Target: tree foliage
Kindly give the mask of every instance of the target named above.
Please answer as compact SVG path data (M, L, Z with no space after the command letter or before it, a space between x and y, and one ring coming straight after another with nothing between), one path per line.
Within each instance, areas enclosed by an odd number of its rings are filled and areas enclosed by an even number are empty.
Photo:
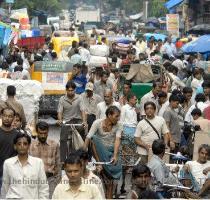
M56 14L61 9L61 5L59 1L57 0L15 0L15 2L12 8L15 9L24 8L28 8L29 13L31 13L32 10L41 10L46 12L50 14Z
M149 1L148 12L150 17L154 17L152 16L158 17L165 16L167 12L167 11L164 5L166 1L167 0L151 0Z

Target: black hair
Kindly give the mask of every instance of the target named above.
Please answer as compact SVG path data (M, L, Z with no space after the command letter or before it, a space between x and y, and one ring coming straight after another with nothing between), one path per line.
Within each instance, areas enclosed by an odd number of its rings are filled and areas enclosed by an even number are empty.
M193 91L191 87L184 87L182 91L184 93L182 94L193 93Z
M69 80L71 81L68 81L66 85L66 89L67 89L71 88L75 90L76 89L76 85L73 81Z
M192 73L195 78L195 75L200 74L202 74L200 69L196 68L194 68Z
M16 94L16 87L12 85L9 85L7 88L7 95L9 96L13 96L13 98Z
M156 81L151 82L153 83L153 88L157 87L158 84L162 84L160 83L162 82Z
M67 158L64 163L65 165L70 164L80 164L78 165L82 166L82 163L79 155L75 153L71 153Z
M172 94L169 98L169 102L175 101L173 102L177 101L180 102L180 99L178 95L174 95Z
M10 54L7 58L6 56L6 61L8 64L12 64L13 62L13 58Z
M4 107L1 111L2 116L5 110L9 110L13 112L14 116L16 115L16 111L11 107L5 107L5 109Z
M79 46L83 46L83 42L81 40L79 43Z
M158 93L158 96L159 98L164 97L166 98L167 97L167 93L163 91L162 91Z
M89 160L89 156L88 152L82 149L80 149L76 151L75 154L79 155L80 159L85 160Z
M79 51L76 47L74 50L75 55L76 54L80 53L79 52Z
M153 154L158 155L159 155L165 152L165 144L163 140L161 139L157 139L159 140L154 140L153 145L152 143L152 148Z
M195 96L195 101L198 102L205 102L206 100L205 95L202 93L200 93Z
M178 72L179 71L177 67L173 65L171 65L168 70L168 71L173 73L175 70L176 75Z
M76 69L81 69L81 65L79 64L75 64L72 66L78 68Z
M23 63L23 59L20 57L18 57L17 60L17 65L21 65L22 67Z
M191 114L192 116L199 115L197 116L202 116L202 113L200 109L196 108L192 110Z
M88 44L86 43L84 43L83 46L84 48L88 48Z
M36 125L36 131L38 131L38 129L43 130L49 130L49 126L47 122L41 121L39 121Z
M53 57L54 59L57 58L57 53L55 52L51 52L52 59Z
M20 71L21 73L23 71L23 67L18 65L16 67L15 65L14 72Z
M202 85L203 88L210 88L210 81L207 80L203 82Z
M14 144L18 144L17 143L20 138L26 138L29 145L30 143L31 145L31 139L29 135L28 134L19 132L15 137L13 141Z
M127 99L128 101L133 98L137 96L133 93L129 93L127 96Z
M1 66L2 70L7 70L9 67L8 63L4 61L5 62L2 62Z
M139 164L135 166L134 167L132 171L132 178L134 179L139 177L141 173L142 174L145 174L146 173L150 175L151 177L151 172L148 166L143 164Z
M156 110L156 106L154 102L149 101L145 103L144 106L144 110L146 110L146 108L149 104L150 105L155 109L153 110Z
M76 48L77 46L77 41L73 40L75 41L72 41L72 48Z
M109 76L109 73L105 71L102 71L101 73L101 77L105 76L103 75Z
M180 90L176 89L173 90L171 95L176 95L177 96L182 94Z
M107 116L112 115L117 112L118 113L120 113L119 107L118 109L116 106L110 106L109 108L108 106L108 110L107 108L105 115L106 113L106 117L109 117Z
M130 89L132 86L132 85L130 81L126 81L125 80L124 85L128 85Z

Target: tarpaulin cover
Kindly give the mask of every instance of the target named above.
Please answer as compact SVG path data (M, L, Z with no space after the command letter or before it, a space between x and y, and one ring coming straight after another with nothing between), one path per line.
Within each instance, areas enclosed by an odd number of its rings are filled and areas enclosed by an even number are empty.
M171 0L165 3L165 7L168 9L170 9L182 3L184 0Z

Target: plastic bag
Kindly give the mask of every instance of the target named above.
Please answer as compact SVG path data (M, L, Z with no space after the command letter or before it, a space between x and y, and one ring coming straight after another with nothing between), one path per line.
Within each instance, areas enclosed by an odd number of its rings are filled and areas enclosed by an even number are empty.
M83 147L84 146L84 142L82 138L79 133L74 126L71 127L72 131L72 135L73 145L72 143L73 149L77 150Z

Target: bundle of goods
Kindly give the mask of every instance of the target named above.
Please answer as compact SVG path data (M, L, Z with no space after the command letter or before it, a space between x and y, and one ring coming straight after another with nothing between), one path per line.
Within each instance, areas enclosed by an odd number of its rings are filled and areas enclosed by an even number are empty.
M107 58L109 55L109 47L106 45L91 45L90 48L90 52L91 56L90 61L90 65L91 69L93 67L102 67L107 65Z
M2 100L6 100L6 94L7 86L12 85L14 85L16 88L16 100L18 100L23 106L26 117L27 122L28 126L31 126L35 121L35 116L39 109L39 101L42 94L44 94L44 91L42 87L40 82L33 80L15 80L0 78L0 97Z

